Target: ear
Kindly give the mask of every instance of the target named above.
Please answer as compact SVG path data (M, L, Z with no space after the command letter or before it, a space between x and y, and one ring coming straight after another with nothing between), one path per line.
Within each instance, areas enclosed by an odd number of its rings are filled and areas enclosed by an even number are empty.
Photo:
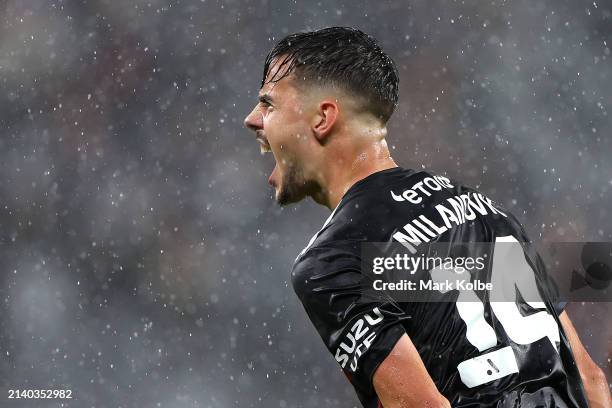
M337 120L339 111L337 102L332 100L325 100L319 103L317 114L313 118L312 128L315 138L322 144L326 143L327 138Z

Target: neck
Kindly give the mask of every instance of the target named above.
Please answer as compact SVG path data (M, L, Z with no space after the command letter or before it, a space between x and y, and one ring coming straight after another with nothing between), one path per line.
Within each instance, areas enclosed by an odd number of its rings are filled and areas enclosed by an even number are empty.
M357 182L376 172L392 168L399 167L390 156L385 139L370 144L366 148L351 155L350 158L340 158L333 163L324 176L324 180L321 182L322 187L317 194L313 195L313 199L318 203L325 206L331 210L335 209L346 192Z

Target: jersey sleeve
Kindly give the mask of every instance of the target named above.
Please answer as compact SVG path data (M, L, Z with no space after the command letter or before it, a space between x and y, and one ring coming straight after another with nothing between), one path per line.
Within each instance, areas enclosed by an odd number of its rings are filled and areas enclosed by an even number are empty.
M362 279L359 243L336 243L332 246L311 248L295 263L292 276L293 286L309 317L327 347L341 367L355 388L365 395L374 395L372 380L375 371L405 332L401 323L404 313L395 303L372 299L366 301L362 296Z
M533 261L535 265L536 277L540 288L540 292L548 298L557 316L562 314L568 302L564 300L560 296L557 284L547 271L546 267L540 255L532 244L528 244L527 248L528 255Z

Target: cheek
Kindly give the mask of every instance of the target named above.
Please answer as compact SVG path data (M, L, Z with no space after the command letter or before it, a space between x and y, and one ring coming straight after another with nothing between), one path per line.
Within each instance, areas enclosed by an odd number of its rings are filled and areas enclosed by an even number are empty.
M277 159L286 159L292 156L294 160L302 155L301 151L306 148L307 140L308 125L304 121L303 117L292 110L287 112L272 111L266 116L264 116L264 130L267 138Z
M304 128L298 124L294 124L293 126L287 126L284 130L282 136L278 138L277 146L280 151L280 154L284 157L290 157L294 160L299 160L304 154L307 147L307 139Z

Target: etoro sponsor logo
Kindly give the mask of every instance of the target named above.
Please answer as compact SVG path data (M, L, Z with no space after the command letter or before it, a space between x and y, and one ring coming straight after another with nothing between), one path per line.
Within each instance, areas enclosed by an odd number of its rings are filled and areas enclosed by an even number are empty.
M416 183L409 189L404 190L401 194L397 194L390 190L393 200L400 202L408 201L413 204L418 204L423 200L422 194L428 197L432 195L430 191L439 191L445 188L452 188L453 186L448 178L441 176L435 176L431 177L426 177L422 180Z
M376 307L372 310L373 318L370 314L366 314L361 318L355 322L336 350L335 357L336 361L340 364L343 369L352 357L351 363L349 367L352 372L356 372L359 358L368 350L376 336L374 329L383 319L383 315L379 309Z

